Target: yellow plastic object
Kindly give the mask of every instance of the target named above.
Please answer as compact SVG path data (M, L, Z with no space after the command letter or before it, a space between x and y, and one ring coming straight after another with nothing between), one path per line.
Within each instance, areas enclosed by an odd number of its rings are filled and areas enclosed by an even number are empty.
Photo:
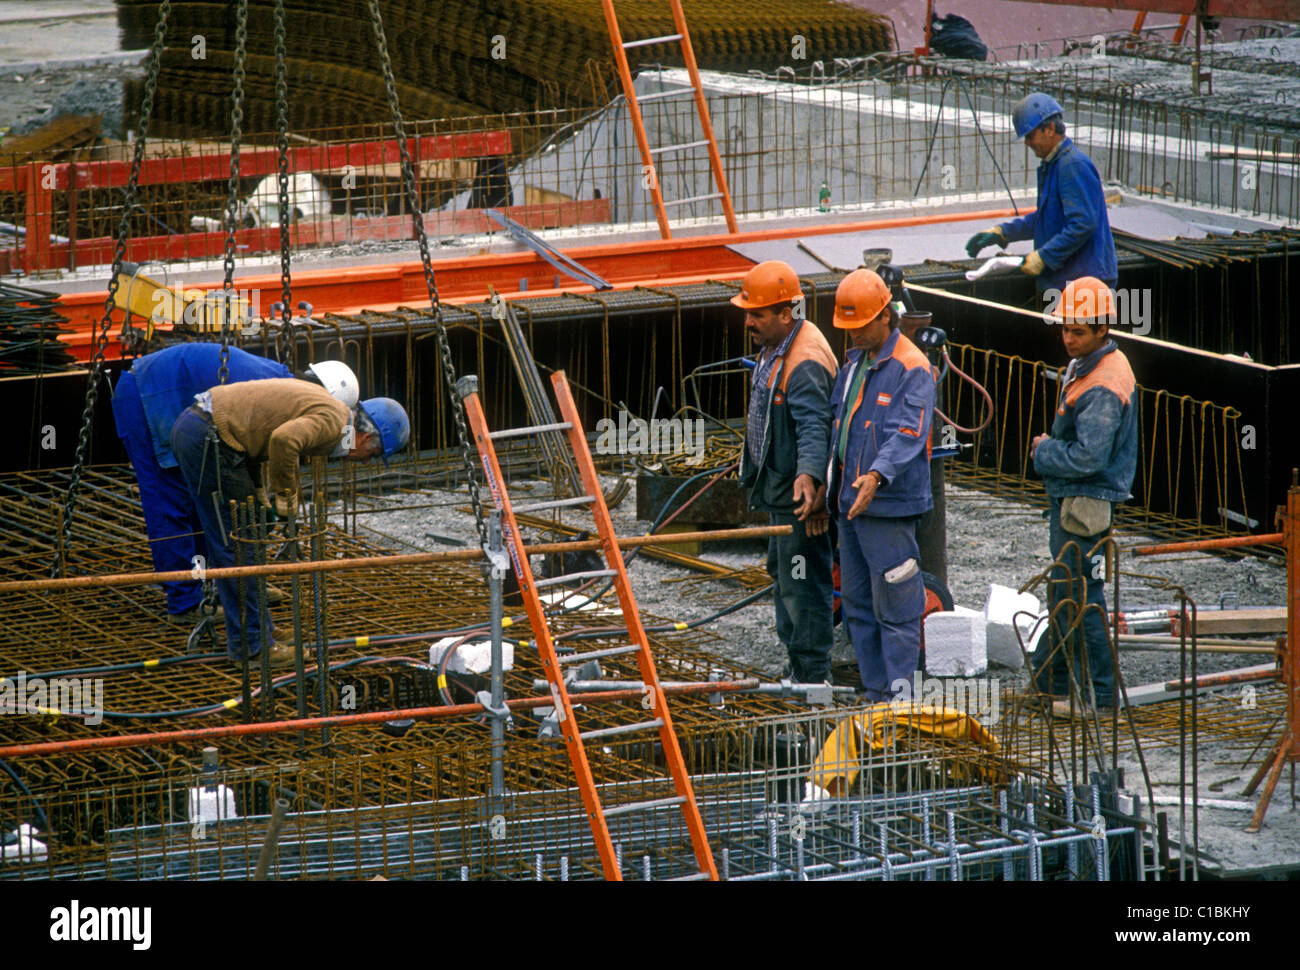
M963 711L914 703L896 703L882 702L840 722L831 732L814 762L810 781L835 795L849 792L867 760L866 750L883 751L891 745L905 746L909 735L917 740L942 738L956 742L967 742L981 749L980 753L997 754L998 741L978 720ZM982 781L995 782L1000 772L986 764L980 764L978 755L967 761L945 758L944 762L951 761L950 770L964 776L952 780L969 781L977 774Z
M182 326L196 331L213 332L221 331L226 302L222 290L182 289L178 286L167 287L140 272L136 265L123 263L114 300L117 307L147 321L145 328L146 337L151 337L156 325ZM236 292L230 300L231 325L239 331L251 322L250 305L246 295Z

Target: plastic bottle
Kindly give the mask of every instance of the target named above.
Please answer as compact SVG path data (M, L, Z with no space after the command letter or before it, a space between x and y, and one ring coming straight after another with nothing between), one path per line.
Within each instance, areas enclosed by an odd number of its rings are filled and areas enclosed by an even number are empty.
M820 186L818 211L822 212L826 212L830 211L830 204L831 194L825 179L823 179Z

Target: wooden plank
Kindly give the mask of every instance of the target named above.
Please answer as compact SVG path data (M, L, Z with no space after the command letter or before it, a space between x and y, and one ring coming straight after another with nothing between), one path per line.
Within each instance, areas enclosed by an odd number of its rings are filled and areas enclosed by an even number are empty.
M1196 631L1197 635L1229 634L1285 633L1286 629L1287 612L1284 607L1273 608L1199 611L1196 617ZM1178 619L1175 615L1172 622L1172 634L1178 636Z

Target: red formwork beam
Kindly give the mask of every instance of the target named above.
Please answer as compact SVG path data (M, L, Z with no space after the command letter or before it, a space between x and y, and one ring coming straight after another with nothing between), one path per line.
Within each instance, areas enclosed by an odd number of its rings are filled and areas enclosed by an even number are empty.
M378 139L362 141L303 146L288 149L289 172L366 167L401 162L398 139ZM447 134L407 139L413 163L433 160L462 159L509 154L511 150L511 133L505 130ZM61 163L29 163L40 176L41 187L49 191L122 187L128 184L131 161L90 161ZM149 185L228 179L230 168L230 151L216 151L172 157L146 158L142 164L138 185ZM278 150L273 148L241 150L240 155L240 177L256 177L278 173ZM0 169L0 191L31 191L31 180L23 175L27 165Z
M68 266L68 244L51 243L55 192L69 192L69 204L74 207L76 194L82 190L117 188L128 185L132 162L126 161L57 162L31 162L0 167L0 192L26 194L26 237L17 261L27 273ZM351 166L358 169L401 162L398 139L376 139L363 141L304 146L288 149L289 172L339 170ZM407 140L412 163L417 167L424 161L473 158L509 154L512 142L509 130L425 136ZM137 185L150 185L222 180L230 177L230 151L216 151L174 157L145 159L141 166ZM240 177L254 178L278 173L278 149L246 149L240 153ZM168 246L185 246L184 240L194 234L184 233L169 238ZM78 243L74 251L80 263L96 261L81 256L83 244ZM261 246L261 251L278 247L278 233L273 244ZM147 258L188 258L165 255ZM206 252L205 243L200 241L199 252Z
M321 222L300 222L290 228L290 245L296 248L347 243L369 240L398 240L415 238L410 214L393 216L336 218ZM223 254L227 233L220 231L138 237L127 241L126 260L140 264L156 261L218 258ZM609 199L597 199L542 203L502 208L512 219L531 229L549 229L610 221ZM427 214L425 224L430 235L477 234L501 228L479 209ZM238 254L275 251L280 245L278 225L237 230L234 237ZM79 241L75 249L79 265L111 264L116 240L111 236ZM49 245L46 250L57 265L66 265L71 246L68 242Z

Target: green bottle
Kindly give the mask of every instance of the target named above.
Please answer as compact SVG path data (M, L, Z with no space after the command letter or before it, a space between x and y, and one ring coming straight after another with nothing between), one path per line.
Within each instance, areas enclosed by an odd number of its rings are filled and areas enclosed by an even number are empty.
M818 211L822 212L826 212L830 211L830 202L831 194L826 181L823 178L819 194L819 200Z

